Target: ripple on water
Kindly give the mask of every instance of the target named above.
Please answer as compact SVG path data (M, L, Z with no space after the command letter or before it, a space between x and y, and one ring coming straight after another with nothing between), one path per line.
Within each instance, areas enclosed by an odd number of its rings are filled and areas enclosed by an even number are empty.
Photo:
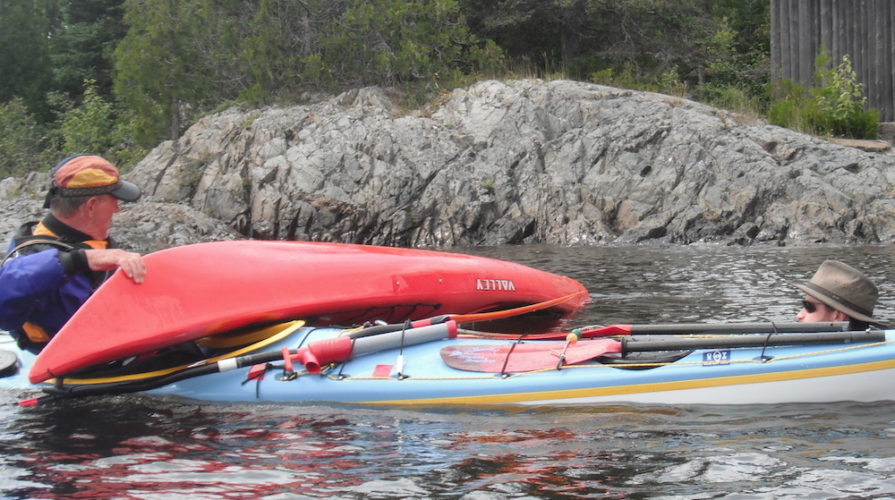
M241 405L201 404L131 395L64 402L45 407L19 408L13 404L22 395L0 391L0 497L241 498L339 497L344 498L578 498L895 498L895 403L808 405L721 406L610 405L580 408L425 408L416 410L338 406ZM740 321L791 320L799 296L790 283L808 279L824 258L841 258L863 269L880 283L880 316L890 318L895 304L893 253L890 247L823 247L806 249L692 248L587 248L509 247L478 252L547 268L580 279L591 291L592 303L574 320L578 324L713 320Z

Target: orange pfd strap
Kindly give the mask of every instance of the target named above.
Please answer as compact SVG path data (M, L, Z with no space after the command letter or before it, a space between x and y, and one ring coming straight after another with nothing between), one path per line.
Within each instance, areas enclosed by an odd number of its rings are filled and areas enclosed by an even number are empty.
M41 222L35 226L32 232L33 235L38 236L44 236L57 237L59 236L50 230ZM108 249L108 241L104 240L87 240L81 242L95 249Z
M49 336L43 328L31 322L25 322L21 327L31 341L37 343L45 343L50 340ZM41 222L33 229L32 234L36 236L42 236L59 237L51 231ZM81 242L95 249L104 249L108 248L108 241L102 240L88 240Z

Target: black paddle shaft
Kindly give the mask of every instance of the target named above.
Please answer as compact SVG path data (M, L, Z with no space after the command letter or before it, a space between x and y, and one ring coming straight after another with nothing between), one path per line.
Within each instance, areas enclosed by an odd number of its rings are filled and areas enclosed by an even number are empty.
M845 344L875 342L885 341L886 336L884 331L856 331L852 332L837 332L810 334L806 333L780 334L762 334L725 337L687 338L672 338L660 340L640 340L636 337L625 337L620 340L622 344L622 353L633 352L683 350L715 348L752 347L818 344Z
M630 335L669 334L757 334L780 333L806 333L829 332L843 332L848 330L848 322L787 322L783 323L767 322L758 322L754 323L700 323L636 324L630 325Z

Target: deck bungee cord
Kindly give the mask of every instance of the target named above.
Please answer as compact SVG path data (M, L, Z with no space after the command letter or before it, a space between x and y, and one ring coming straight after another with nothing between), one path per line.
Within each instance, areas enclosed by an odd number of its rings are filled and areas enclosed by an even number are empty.
M403 347L446 337L456 337L457 324L454 318L470 323L517 316L549 308L580 296L581 291L537 303L503 310L463 315L446 314L423 320L390 325L376 325L349 331L345 336L318 342L309 349L301 348L307 336L303 338L296 349L290 350L285 347L279 351L248 354L288 336L303 325L304 321L294 321L278 331L280 325L233 335L226 332L213 336L197 339L196 344L207 347L231 347L250 340L261 340L231 352L187 364L143 372L90 378L56 376L47 381L53 385L42 387L49 397L69 397L116 394L146 391L189 378L245 367L267 367L271 361L284 361L284 377L296 377L292 362L299 361L308 373L319 373L323 364L346 361L355 355L392 348L395 336L389 334L400 330L398 364L403 375ZM252 368L246 380L260 380L267 369ZM36 398L20 402L20 406L33 406L43 399ZM357 340L378 337L375 341L362 341L359 348ZM406 341L407 332L412 330L412 341Z
M572 336L564 342L539 340L525 343L520 341L500 344L458 345L441 348L441 358L450 367L461 370L505 374L511 372L535 371L549 368L558 369L593 359L606 354L616 353L624 357L627 353L642 352L779 346L791 346L821 344L859 344L885 341L885 331L842 332L789 334L768 334L721 336L709 338L670 338L658 340L641 340L635 337L624 337L617 339L572 340Z
M302 326L304 322L294 322L280 332L253 345L222 355L189 364L155 371L122 376L91 379L67 379L63 377L54 377L52 384L41 388L50 397L63 398L140 392L154 389L185 379L247 367L266 366L273 361L283 361L285 377L290 380L298 376L298 372L294 369L293 362L298 362L308 374L319 374L325 365L341 363L365 354L425 343L440 339L456 337L456 324L453 320L442 323L354 339L348 335L310 342L307 346L290 349L285 346L280 350L249 353L289 336ZM19 402L19 406L33 406L47 398L35 398ZM308 337L307 332L298 345L303 344ZM253 378L260 379L256 369ZM253 376L251 369L249 375Z
M430 319L391 324L368 324L340 331L335 337L310 341L310 334L319 328L308 327L293 347L257 352L291 335L303 326L303 322L293 322L251 331L227 332L195 341L200 345L229 348L248 341L254 343L207 358L158 370L89 379L57 377L50 386L44 388L45 396L21 402L24 407L49 399L129 393L153 390L182 380L248 367L243 384L255 381L255 398L260 399L261 382L265 374L274 369L282 369L284 374L277 379L284 382L315 374L329 380L471 380L469 376L436 377L425 375L411 377L405 370L405 348L445 339L465 338L513 340L502 344L452 345L440 349L440 357L447 366L458 370L488 374L483 377L515 378L519 376L569 368L604 367L644 369L672 365L692 350L749 347L795 346L815 344L857 344L862 347L885 341L885 331L845 332L846 323L788 323L619 325L577 328L569 332L549 332L545 334L493 333L458 328L458 322L474 322L517 316L552 306L578 294L572 294L543 302L505 310L463 315L441 315ZM395 350L397 358L389 370L397 366L396 375L352 376L343 372L347 362L363 355ZM669 361L628 362L624 359L629 353L682 350L687 352L666 357ZM620 354L623 364L602 356ZM772 362L775 356L765 356L762 350L760 362ZM607 332L613 332L616 338L604 338ZM650 339L649 335L662 335L666 337Z
M272 367L271 362L284 361L284 380L292 380L300 375L292 366L292 361L299 361L307 374L320 374L324 365L343 364L356 356L398 348L398 379L409 378L403 369L403 347L456 337L456 323L451 321L442 324L354 337L362 329L331 339L312 342L305 348L300 347L309 336L304 334L298 348L249 354L291 334L302 326L303 322L294 322L266 339L234 351L190 364L149 372L91 379L59 378L43 390L51 397L71 397L116 394L146 391L189 378L251 366L246 380L260 380L257 367L265 367L260 376ZM460 370L499 374L504 378L513 373L535 372L552 369L557 370L596 358L603 354L677 350L735 347L757 347L816 344L862 344L885 341L885 333L880 331L806 334L779 334L701 338L679 338L656 340L642 340L632 337L617 339L594 339L577 342L578 334L570 333L566 342L544 341L525 342L523 338L508 344L469 346L450 346L441 349L441 357L447 365ZM521 362L512 357L514 353L522 356ZM339 379L348 379L340 370ZM35 404L26 400L22 405ZM516 364L510 365L511 357Z

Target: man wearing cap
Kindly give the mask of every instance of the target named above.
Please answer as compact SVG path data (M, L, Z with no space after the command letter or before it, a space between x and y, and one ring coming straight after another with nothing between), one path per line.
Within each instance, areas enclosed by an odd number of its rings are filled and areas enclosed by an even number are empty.
M142 283L146 270L140 254L115 248L109 235L113 215L119 211L119 201L136 201L142 195L138 186L120 179L118 168L97 155L81 154L64 159L51 170L52 182L44 205L51 210L42 221L26 223L20 227L10 244L6 256L0 264L0 327L10 332L22 348L38 352L111 273L118 268L137 283Z
M810 281L802 285L794 285L806 294L802 303L802 308L795 319L800 322L828 322L849 321L849 330L863 330L876 321L871 317L878 298L878 290L872 281L859 271L839 261L828 260L823 262Z

